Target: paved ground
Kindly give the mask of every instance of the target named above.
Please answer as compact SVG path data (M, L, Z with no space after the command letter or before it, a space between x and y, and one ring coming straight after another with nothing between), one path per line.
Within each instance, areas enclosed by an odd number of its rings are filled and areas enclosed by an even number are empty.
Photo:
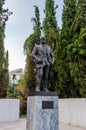
M26 119L23 118L21 119L17 122L9 123L0 123L0 130L26 130ZM86 130L85 128L76 127L64 124L60 124L60 129L58 130Z
M86 130L86 128L82 128L69 125L64 124L60 124L60 129L58 130Z

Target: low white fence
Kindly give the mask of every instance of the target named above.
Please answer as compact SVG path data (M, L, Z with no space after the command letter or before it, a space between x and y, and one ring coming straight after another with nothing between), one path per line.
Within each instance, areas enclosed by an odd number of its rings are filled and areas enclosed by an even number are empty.
M19 112L20 100L18 99L0 99L0 122L9 122L18 121L19 119Z
M59 121L65 123L77 126L84 127L86 128L86 98L79 98L81 99L78 98L74 99L76 98L72 99L59 99Z

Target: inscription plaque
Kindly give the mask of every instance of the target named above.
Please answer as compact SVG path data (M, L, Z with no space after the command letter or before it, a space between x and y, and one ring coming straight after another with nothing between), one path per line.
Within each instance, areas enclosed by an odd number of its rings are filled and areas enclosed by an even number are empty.
M53 106L53 101L42 101L42 109L53 109L54 107L53 108L54 104Z

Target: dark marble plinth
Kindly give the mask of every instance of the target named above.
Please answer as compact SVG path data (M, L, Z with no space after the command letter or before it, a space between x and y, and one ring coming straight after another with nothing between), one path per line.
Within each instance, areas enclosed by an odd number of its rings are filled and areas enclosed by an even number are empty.
M51 92L39 91L32 91L34 92L29 92L29 95L27 96L57 96L57 93L55 92Z

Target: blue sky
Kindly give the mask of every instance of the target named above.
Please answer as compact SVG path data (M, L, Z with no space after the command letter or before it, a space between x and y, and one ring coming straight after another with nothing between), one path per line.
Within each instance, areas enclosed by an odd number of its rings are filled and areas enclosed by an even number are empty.
M5 4L5 8L10 8L8 9L14 13L10 16L6 26L5 36L6 34L5 41L5 49L9 51L9 70L15 70L13 69L23 68L24 70L25 64L25 56L23 50L23 46L26 39L33 31L33 22L32 24L31 19L34 15L34 7L32 6L36 5L38 6L40 11L40 15L41 23L42 23L44 17L43 10L45 6L45 0L6 0ZM55 3L58 4L57 14L56 15L59 27L61 27L61 19L63 4L63 0L55 0Z

